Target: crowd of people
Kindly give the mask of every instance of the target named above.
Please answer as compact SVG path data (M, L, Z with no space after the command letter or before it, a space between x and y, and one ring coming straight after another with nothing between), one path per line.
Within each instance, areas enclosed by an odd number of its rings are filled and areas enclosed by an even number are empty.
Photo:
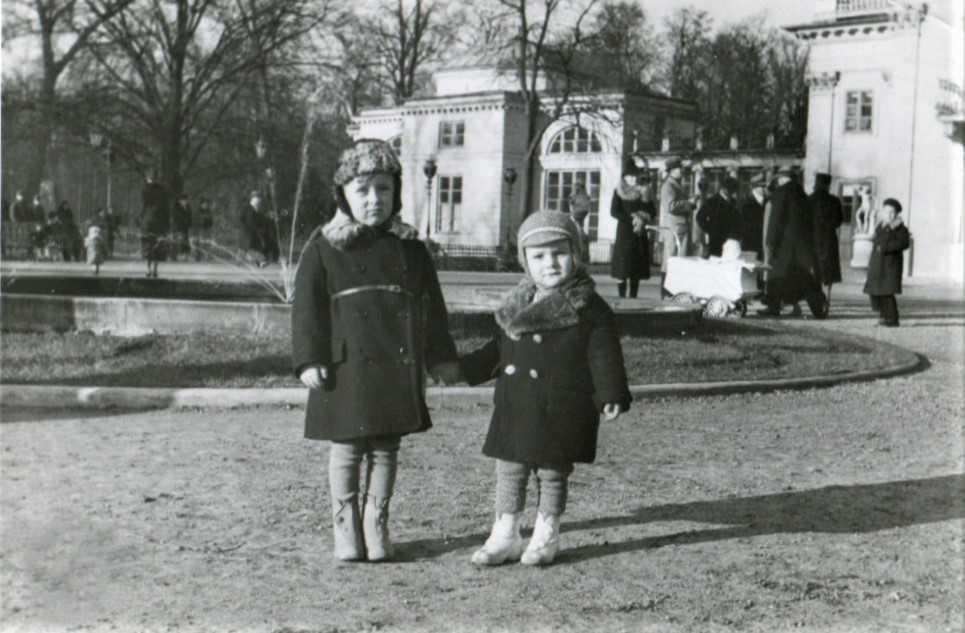
M663 252L661 263L661 297L671 296L664 287L668 258L676 256L721 257L728 241L738 244L743 251L750 251L768 267L763 296L765 315L779 316L782 307L806 301L814 316L822 318L828 313L830 286L841 281L837 229L844 222L841 201L830 193L831 175L817 174L813 193L808 197L793 170L780 170L769 183L762 172L749 182L749 191L742 195L740 182L732 176L725 177L714 192L705 179L698 180L695 195L689 193L684 183L684 162L672 157L665 166L666 175L660 187L659 211L656 206L650 183L640 180L646 178L647 169L628 160L624 167L622 182L613 193L611 215L618 221L610 274L618 280L618 295L636 297L640 280L650 277L651 242L647 227L659 226Z

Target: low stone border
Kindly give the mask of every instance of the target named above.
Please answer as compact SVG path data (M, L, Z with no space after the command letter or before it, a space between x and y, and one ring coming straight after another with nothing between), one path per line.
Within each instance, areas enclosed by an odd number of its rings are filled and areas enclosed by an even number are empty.
M305 388L245 389L86 387L31 385L0 385L0 404L7 406L43 408L98 408L149 409L209 407L230 409L252 406L283 406L302 407L308 398ZM880 368L825 375L751 381L735 381L696 383L678 383L631 386L631 393L636 400L670 397L689 397L822 388L844 383L868 381L912 373L927 368L927 360L915 353L887 343L875 342L901 352L906 358L899 362ZM431 408L491 406L493 398L493 387L429 387L427 391L427 402Z

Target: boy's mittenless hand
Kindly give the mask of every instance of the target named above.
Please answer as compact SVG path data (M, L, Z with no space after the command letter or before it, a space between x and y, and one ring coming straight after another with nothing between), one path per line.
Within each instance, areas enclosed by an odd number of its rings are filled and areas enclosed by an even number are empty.
M622 406L618 403L609 403L604 406L604 415L606 420L610 421L615 420L618 416L622 414L623 410Z
M324 383L328 378L328 370L325 366L311 365L303 370L299 376L300 380L308 387L312 389L317 389L322 387Z
M437 384L441 383L448 386L465 381L458 364L454 362L441 363L428 369L429 374Z

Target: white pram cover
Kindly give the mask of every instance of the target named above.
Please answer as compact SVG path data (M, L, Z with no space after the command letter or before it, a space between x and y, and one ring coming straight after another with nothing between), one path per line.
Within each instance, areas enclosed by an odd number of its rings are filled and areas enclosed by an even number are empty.
M757 271L764 265L759 262L742 259L723 259L715 257L704 259L697 257L670 257L667 261L667 272L664 287L673 295L687 293L699 299L709 299L717 295L729 301L736 301L758 292Z

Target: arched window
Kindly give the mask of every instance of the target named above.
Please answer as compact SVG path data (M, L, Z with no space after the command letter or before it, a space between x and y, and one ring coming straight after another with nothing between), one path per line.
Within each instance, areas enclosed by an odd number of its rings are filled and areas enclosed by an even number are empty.
M402 146L402 135L400 134L391 138L387 141L389 145L393 150L397 156L401 156Z
M551 141L548 147L547 154L574 153L594 153L602 151L602 146L596 133L584 128L574 126L566 129L557 134Z

